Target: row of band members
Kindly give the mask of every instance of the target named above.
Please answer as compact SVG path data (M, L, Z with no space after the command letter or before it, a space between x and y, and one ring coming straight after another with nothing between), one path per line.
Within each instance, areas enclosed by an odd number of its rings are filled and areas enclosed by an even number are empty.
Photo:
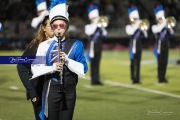
M151 28L154 35L155 35L156 41L154 49L154 54L157 59L158 69L157 67L158 79L157 83L168 83L168 81L165 76L166 76L166 72L168 60L169 38L174 36L174 32L173 28L175 27L176 23L176 21L174 17L165 18L165 13L164 9L162 5L157 5L154 9L154 13L156 18L157 24L153 25L152 26ZM130 60L130 68L131 80L132 84L141 83L140 76L140 70L141 56L142 50L141 39L147 38L148 36L149 23L146 19L142 20L140 18L138 10L136 6L132 5L128 8L128 10L129 18L131 22L131 24L125 26L126 33L130 36L129 54ZM99 17L98 9L96 5L92 5L88 8L90 22L92 23L85 26L85 32L87 36L88 34L89 44L87 58L87 59L90 63L91 84L94 85L102 85L102 82L100 81L99 70L102 48L101 49L102 39L107 35L106 26L107 28L106 19L102 18L104 22L99 28L99 23L101 23L101 17ZM92 8L92 12L89 12Z
M168 83L168 81L165 76L166 76L166 72L168 60L168 59L169 37L173 37L174 36L174 32L173 27L175 27L175 20L172 16L170 19L166 19L165 17L165 13L164 9L162 5L157 5L154 9L154 13L156 18L157 24L152 26L151 28L154 35L155 35L156 41L154 49L154 54L157 59L157 63L158 65L157 69L158 77L158 83ZM142 50L141 41L142 38L147 38L148 34L147 33L148 27L148 23L144 20L140 20L140 18L137 7L132 5L128 8L129 18L131 22L131 24L126 26L126 33L131 37L129 49L130 61L130 70L132 83L141 83L140 76L140 67Z
M22 55L25 56L46 56L49 58L45 60L47 64L41 65L25 65L21 64L17 65L18 74L22 82L26 89L27 93L27 99L31 100L34 110L36 120L42 120L46 119L51 120L72 120L73 116L74 109L76 101L76 87L78 79L77 75L82 76L82 78L88 69L86 59L90 62L91 85L102 85L102 82L100 80L100 65L102 49L101 46L103 37L107 36L106 25L104 26L102 25L98 27L99 17L99 11L96 5L91 4L88 9L88 15L91 23L85 26L85 33L87 34L89 42L89 49L85 58L83 44L79 40L67 38L66 33L69 26L69 16L66 1L57 0L51 1L50 12L47 9L46 1L40 0L36 1L38 16L32 20L32 27L38 30L36 37L32 40L29 46ZM147 37L147 29L142 29L140 26L142 22L140 19L137 7L136 6L132 6L128 8L129 17L131 21L131 24L126 26L126 33L131 37L129 50L131 65L130 63L131 77L132 83L141 83L140 78L141 46L141 37ZM155 15L158 22L157 24L152 26L152 31L156 36L157 40L155 50L154 52L157 58L158 62L158 82L161 83L168 82L165 77L167 65L168 57L168 34L173 35L174 33L172 27L167 27L167 20L165 19L163 7L160 5L155 8ZM58 33L61 33L62 38L61 41L62 46L60 55L64 61L64 64L58 62L58 37L57 39ZM63 69L63 86L60 87L59 80L62 76L59 76L59 72ZM60 88L62 91L59 92ZM31 81L29 80L31 77Z

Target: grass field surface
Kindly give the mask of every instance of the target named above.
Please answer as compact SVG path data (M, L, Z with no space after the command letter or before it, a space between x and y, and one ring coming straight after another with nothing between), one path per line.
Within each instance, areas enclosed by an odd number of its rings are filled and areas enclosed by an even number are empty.
M177 65L176 62L179 57L179 50L171 49L169 52L169 62L167 70L167 78L169 82L168 84L157 84L157 65L156 60L151 51L147 50L143 50L141 66L141 78L142 84L138 85L132 85L130 80L129 57L128 51L103 51L101 65L101 79L104 84L103 86L91 86L89 77L90 71L86 74L86 79L81 79L80 77L77 87L77 98L75 110L74 115L74 120L180 120L180 65ZM25 90L17 74L16 65L0 65L0 120L34 120L33 109L30 101L27 101L25 95ZM23 51L0 51L0 56L8 55L21 55Z

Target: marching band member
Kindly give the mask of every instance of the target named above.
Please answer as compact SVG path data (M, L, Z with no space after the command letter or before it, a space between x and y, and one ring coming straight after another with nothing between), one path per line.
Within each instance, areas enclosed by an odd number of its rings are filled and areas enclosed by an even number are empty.
M37 11L37 15L39 16L33 18L31 24L31 25L34 29L38 29L41 23L45 16L49 14L48 10L47 9L47 5L45 0L36 0Z
M43 87L45 76L41 76L37 78L30 81L29 79L31 76L31 65L29 64L18 64L17 67L17 69L20 79L24 86L26 90L27 97L28 101L30 99L32 103L34 110L34 112L36 120L40 120L39 114L41 110L42 104L42 95ZM37 49L39 44L44 41L48 39L53 37L54 35L53 31L52 30L50 25L49 16L45 16L45 17L42 22L39 29L38 30L36 36L31 42L27 49L24 52L22 56L36 56Z
M36 0L37 11L38 17L36 17L32 19L31 25L37 32L34 39L33 39L28 47L24 52L22 56L35 56L36 54L38 45L42 42L54 36L54 34L51 28L48 14L46 2L45 0ZM31 66L29 63L28 65L24 64L18 64L17 67L18 73L21 80L23 84L26 89L27 97L28 101L30 99L32 103L34 111L35 118L36 120L40 120L39 114L41 110L42 106L42 95L43 87L45 76L41 76L32 80L33 81L29 81L29 79L31 76Z
M88 9L88 16L91 22L91 23L86 25L85 28L85 33L88 37L89 42L89 46L88 50L87 59L88 59L90 63L91 73L91 85L102 85L101 81L100 80L100 64L102 48L101 47L103 37L107 35L107 31L106 31L105 27L98 27L99 13L98 7L95 5L91 4Z
M125 31L126 29L126 32L130 37L131 35L130 40L130 45L129 49L130 59L130 69L131 79L133 84L137 83L141 83L140 78L140 65L141 61L142 45L141 40L143 37L147 38L147 29L142 29L141 30L140 25L142 21L141 19L140 21L139 14L137 7L132 5L128 9L129 18L131 22L131 24L126 26Z
M166 72L168 61L168 51L169 45L168 41L169 39L169 35L172 36L174 35L174 30L171 28L174 26L168 26L167 18L166 20L165 18L165 13L162 5L157 5L154 9L155 16L156 18L157 24L152 26L152 31L155 36L156 40L155 48L154 50L154 54L157 59L158 65L157 69L158 73L158 83L166 83L168 82L166 78L165 79Z
M49 17L51 26L54 32L55 36L41 43L38 48L36 56L43 56L43 63L39 64L34 64L31 66L33 75L32 78L46 74L46 78L42 97L42 109L40 115L41 119L43 120L46 118L49 120L72 120L76 99L76 87L78 80L78 75L84 78L84 73L86 73L88 68L87 66L86 59L84 55L84 50L83 43L80 41L75 39L71 39L66 36L66 33L69 27L69 21L68 6L65 0L51 0L51 3ZM63 60L61 62L58 60Z

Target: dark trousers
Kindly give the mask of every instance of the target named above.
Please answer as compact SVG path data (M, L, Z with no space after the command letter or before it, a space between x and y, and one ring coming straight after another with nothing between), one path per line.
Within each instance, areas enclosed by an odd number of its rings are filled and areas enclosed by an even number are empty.
M90 66L91 70L91 84L99 84L100 82L100 74L99 76L100 72L100 65L101 55L101 51L96 52L94 54L94 58L91 59L91 65L90 63L91 68Z
M168 58L168 50L165 50L161 51L161 52L158 56L158 78L159 82L163 82L166 81L165 77L167 68Z
M31 100L33 107L36 120L41 120L39 116L40 110L41 112L42 104L42 100L37 99L37 100L34 104Z
M39 116L39 114L42 108L42 96L43 86L44 80L44 76L40 76L42 77L37 80L39 81L35 81L35 80L33 81L37 83L34 83L36 87L36 91L37 95L36 98L36 102L32 102L31 100L33 107L36 120L41 120Z
M62 110L62 102L63 104L62 99L63 99L61 94L59 92L59 84L51 82L50 91L49 89L48 104L48 120L72 120L73 116L74 109L76 100L76 85L69 85L69 86L65 88L65 96L67 107L69 109L65 110Z
M139 82L140 82L140 70L141 56L141 50L139 51L137 51L135 55L134 53L134 59L131 59L130 67L131 77L132 82L136 83Z

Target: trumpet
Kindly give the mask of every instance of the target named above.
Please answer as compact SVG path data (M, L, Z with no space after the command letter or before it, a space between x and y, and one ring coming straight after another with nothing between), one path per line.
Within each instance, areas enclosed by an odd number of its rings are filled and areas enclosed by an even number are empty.
M176 23L176 19L172 16L171 16L167 18L166 17L167 23L167 27L170 28L175 27Z
M146 19L142 19L141 24L140 22L139 28L142 30L148 30L150 26L149 21Z
M109 21L107 17L105 16L100 16L98 20L98 22L97 26L100 27L107 27L109 23Z

